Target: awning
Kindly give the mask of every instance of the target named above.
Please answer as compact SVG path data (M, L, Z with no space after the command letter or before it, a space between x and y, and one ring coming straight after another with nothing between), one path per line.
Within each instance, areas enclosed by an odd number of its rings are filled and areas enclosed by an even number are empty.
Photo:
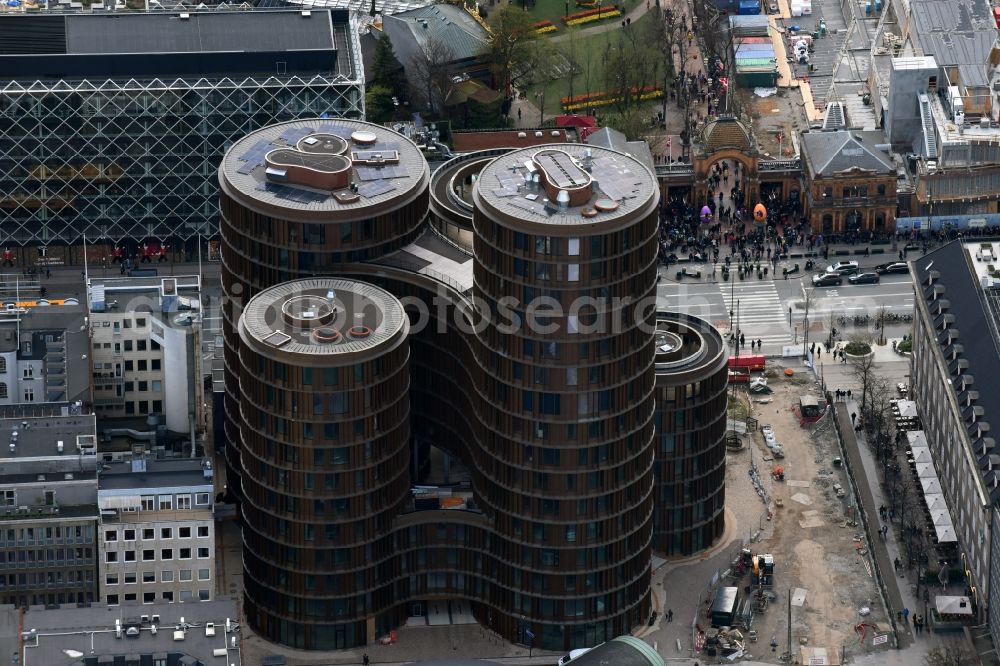
M924 478L920 480L923 490L925 494L932 493L941 494L942 490L938 479L936 478Z
M899 400L896 404L897 415L901 418L908 419L917 418L917 409L914 401L906 400Z
M962 596L935 596L935 607L939 614L960 615L973 615L971 602L968 597Z
M907 431L907 437L908 443L911 448L922 447L928 447L925 432L921 430L916 430L914 431Z
M913 462L918 464L923 463L930 463L932 460L928 447L913 447L909 453L909 457Z
M141 497L138 495L127 495L123 496L109 496L101 497L99 501L99 507L102 509L137 509L141 508Z
M915 464L917 478L923 479L938 479L932 462L924 462Z

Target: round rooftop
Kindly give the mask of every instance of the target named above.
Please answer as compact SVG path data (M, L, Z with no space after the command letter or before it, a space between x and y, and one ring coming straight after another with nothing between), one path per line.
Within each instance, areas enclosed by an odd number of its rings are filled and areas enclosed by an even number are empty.
M649 213L658 203L659 189L655 177L643 164L633 157L605 148L580 144L550 144L512 151L493 160L480 173L474 193L475 204L490 217L519 228L548 227L551 233L553 226L575 227L589 225L618 227Z
M654 336L656 370L658 374L682 372L697 369L716 362L725 351L723 338L714 327L706 321L697 317L670 311L658 311Z
M369 351L397 338L407 327L408 321L401 304L391 293L368 283L332 278L313 278L283 283L262 291L248 302L240 318L240 338L260 352L268 355L333 356L351 355Z
M393 130L367 122L338 118L316 119L279 123L252 132L238 141L225 153L220 168L220 184L228 194L250 207L284 218L336 222L363 218L399 207L426 189L429 182L429 168L418 147L411 141ZM348 178L338 180L337 190L317 187L324 179L300 178L303 166L314 172L339 171L345 163L349 166Z

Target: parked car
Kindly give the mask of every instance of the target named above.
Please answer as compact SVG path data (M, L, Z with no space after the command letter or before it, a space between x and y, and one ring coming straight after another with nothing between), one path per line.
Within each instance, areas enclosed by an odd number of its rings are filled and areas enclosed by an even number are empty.
M818 274L813 276L812 280L814 287L837 286L842 285L843 279L839 273L826 273L824 274Z
M859 269L858 261L841 261L831 265L826 270L827 273L836 273L840 275L851 275L857 273Z
M583 648L581 649L576 649L572 650L567 654L560 658L558 662L558 666L565 666L577 658L590 651L593 648Z
M879 283L880 279L879 274L872 272L866 272L853 275L848 278L851 284L874 284Z
M909 273L908 263L903 262L890 262L892 263L882 264L876 267L876 272L880 274Z

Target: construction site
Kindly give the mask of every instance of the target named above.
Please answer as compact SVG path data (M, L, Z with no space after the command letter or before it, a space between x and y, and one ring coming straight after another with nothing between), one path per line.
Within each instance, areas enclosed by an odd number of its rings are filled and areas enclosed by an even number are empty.
M894 642L872 567L870 544L859 521L831 411L816 383L808 373L785 374L780 366L770 371L766 380L757 380L734 391L732 423L743 422L745 433L732 435L727 464L727 506L732 508L727 518L739 522L739 533L724 549L726 557L710 576L711 584L704 588L692 626L690 655L713 662L744 658L774 663L837 664L849 662L853 656L890 649ZM666 574L663 583L669 601L671 581L692 573L684 566Z

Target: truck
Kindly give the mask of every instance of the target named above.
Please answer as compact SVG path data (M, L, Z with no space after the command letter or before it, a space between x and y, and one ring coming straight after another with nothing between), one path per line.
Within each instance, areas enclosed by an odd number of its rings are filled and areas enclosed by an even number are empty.
M739 587L721 587L716 592L710 611L711 626L716 628L723 627L731 627L735 626L739 609Z
M760 555L754 555L752 559L751 578L751 582L754 587L771 587L774 583L774 558L772 554L764 554Z

